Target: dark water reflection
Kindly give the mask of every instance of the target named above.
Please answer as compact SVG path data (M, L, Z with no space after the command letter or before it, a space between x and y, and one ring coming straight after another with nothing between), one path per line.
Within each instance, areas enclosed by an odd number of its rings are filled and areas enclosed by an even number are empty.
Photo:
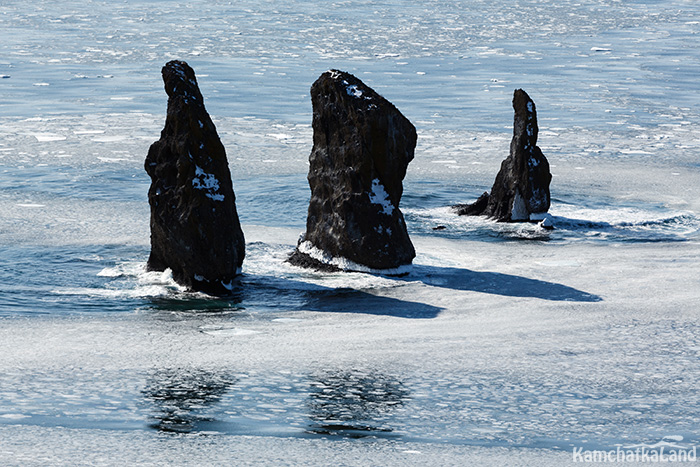
M409 400L409 390L397 379L378 372L343 371L328 371L311 376L311 391L308 403L309 417L312 422L307 432L318 434L346 436L356 438L370 436L385 435L394 431L390 421L390 415Z
M144 396L154 404L156 408L150 427L159 431L177 433L189 433L202 430L202 424L215 421L211 416L205 416L203 412L211 406L216 405L235 382L236 380L229 375L202 370L167 369L155 372L149 379L143 392Z
M163 369L150 374L142 393L151 411L149 427L160 432L183 434L195 433L258 434L277 436L335 436L352 438L371 437L398 437L397 412L410 400L409 391L397 378L375 371L345 370L323 371L309 375L295 374L249 375L189 369Z

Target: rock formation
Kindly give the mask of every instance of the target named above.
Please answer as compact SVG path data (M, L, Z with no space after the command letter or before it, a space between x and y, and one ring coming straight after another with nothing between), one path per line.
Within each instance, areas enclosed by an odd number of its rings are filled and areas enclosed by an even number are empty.
M321 75L311 88L313 115L313 141L308 178L311 191L306 230L290 260L292 264L326 270L349 270L395 274L406 274L415 255L399 205L403 190L402 182L409 163L413 158L417 138L415 128L392 104L351 74L335 70L331 70Z
M538 129L535 105L525 91L519 89L514 92L513 107L515 112L513 136L510 147L510 154L503 162L497 175L490 194L484 193L475 203L454 206L459 215L485 215L504 222L525 221L541 221L550 207L550 197L549 186L551 179L548 162L537 145Z
M163 66L162 73L168 98L167 118L160 139L151 145L145 163L145 168L152 181L148 194L151 211L151 252L147 266L149 270L162 271L170 267L175 281L193 291L199 291L214 295L226 295L231 293L233 279L240 271L244 255L245 244L237 213L230 172L225 152L214 125L206 110L193 70L185 62L172 61Z

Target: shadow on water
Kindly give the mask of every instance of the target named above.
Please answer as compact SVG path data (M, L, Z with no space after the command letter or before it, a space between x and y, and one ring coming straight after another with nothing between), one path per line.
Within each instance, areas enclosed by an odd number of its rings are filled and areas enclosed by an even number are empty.
M328 312L355 313L389 316L412 319L429 319L437 317L443 309L432 305L376 295L354 289L344 288L307 292L307 298L301 308L305 310Z
M178 295L173 297L153 297L149 299L149 308L155 311L162 311L183 313L192 312L201 313L211 313L220 314L226 312L233 312L245 310L242 304L244 298L244 294L242 289L240 290L235 290L231 296L224 297L196 296L187 297Z
M432 305L376 295L356 289L327 287L305 282L276 277L250 274L242 276L230 297L212 297L196 294L180 294L145 298L146 306L141 308L160 313L175 313L180 314L199 313L245 313L257 311L281 312L294 311L306 311L352 313L359 313L417 319L428 319L437 317L443 309Z
M406 280L413 280L417 278L427 285L463 291L471 291L513 297L527 297L555 301L601 302L603 298L565 285L496 272L479 272L460 268L414 265L413 273Z
M393 432L389 422L390 415L410 399L409 392L398 379L376 372L352 371L328 371L311 376L311 391L308 402L309 417L312 422L307 431L308 433L315 434L357 438L372 436L386 436Z
M306 311L352 313L359 313L417 319L428 319L437 317L442 308L427 304L378 295L358 289L329 287L308 282L272 276L245 274L241 279L233 297L239 300L239 309L263 309L273 311Z
M162 432L175 433L189 433L197 431L203 431L204 425L214 423L215 419L203 415L202 412L209 407L218 403L222 397L236 381L231 377L223 374L200 370L167 369L157 371L151 375L143 392L145 398L153 403L156 409L149 427Z
M443 309L429 304L384 296L357 289L329 287L307 282L272 276L245 274L240 280L232 296L216 298L198 295L149 298L148 308L156 312L197 313L246 313L258 311L266 312L311 311L329 313L358 313L412 319L432 319L437 317ZM400 283L419 281L430 286L462 291L470 291L510 297L535 298L552 301L601 302L602 297L561 284L496 272L479 272L466 269L415 264L409 276L395 279Z

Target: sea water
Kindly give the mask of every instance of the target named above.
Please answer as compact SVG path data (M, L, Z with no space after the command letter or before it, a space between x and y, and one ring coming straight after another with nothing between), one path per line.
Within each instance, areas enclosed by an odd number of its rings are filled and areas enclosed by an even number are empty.
M0 459L6 464L119 463L110 456L128 449L130 463L308 462L381 463L553 463L570 460L572 450L648 446L690 449L699 443L700 207L700 96L697 91L700 8L694 1L463 1L211 2L131 1L2 2L0 9L0 428ZM401 207L418 254L411 274L401 279L354 273L321 274L284 263L304 229L309 192L306 176L312 136L309 86L323 72L332 68L350 71L396 105L417 126L418 144L406 177ZM144 271L149 251L148 179L142 161L163 127L166 103L159 69L171 59L185 60L194 68L209 111L226 148L247 244L243 273L234 296L220 299L184 292L167 274ZM523 87L538 105L539 144L552 166L552 229L455 216L450 205L473 201L491 186L512 138L512 93Z

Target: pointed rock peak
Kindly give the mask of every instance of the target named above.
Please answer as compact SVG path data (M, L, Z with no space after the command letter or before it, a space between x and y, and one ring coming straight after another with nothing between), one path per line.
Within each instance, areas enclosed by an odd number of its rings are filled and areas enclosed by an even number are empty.
M535 148L538 136L538 129L536 107L534 102L524 90L518 88L514 93L513 101L514 117L514 137L519 138L524 148Z
M170 98L180 96L184 98L191 98L198 102L202 103L202 97L196 79L194 71L186 62L175 60L167 63L162 69L162 74L166 92Z
M526 127L531 124L532 131L527 133L536 136L537 130L537 116L535 103L525 91L521 89L514 90L513 102L513 108L515 112L515 122Z
M366 104L368 103L363 101L370 101L374 99L384 99L380 96L371 88L366 85L360 80L353 75L349 73L337 70L330 70L320 77L318 81L323 82L326 78L331 80L339 90L340 95L346 95L357 100L356 104L362 103Z

